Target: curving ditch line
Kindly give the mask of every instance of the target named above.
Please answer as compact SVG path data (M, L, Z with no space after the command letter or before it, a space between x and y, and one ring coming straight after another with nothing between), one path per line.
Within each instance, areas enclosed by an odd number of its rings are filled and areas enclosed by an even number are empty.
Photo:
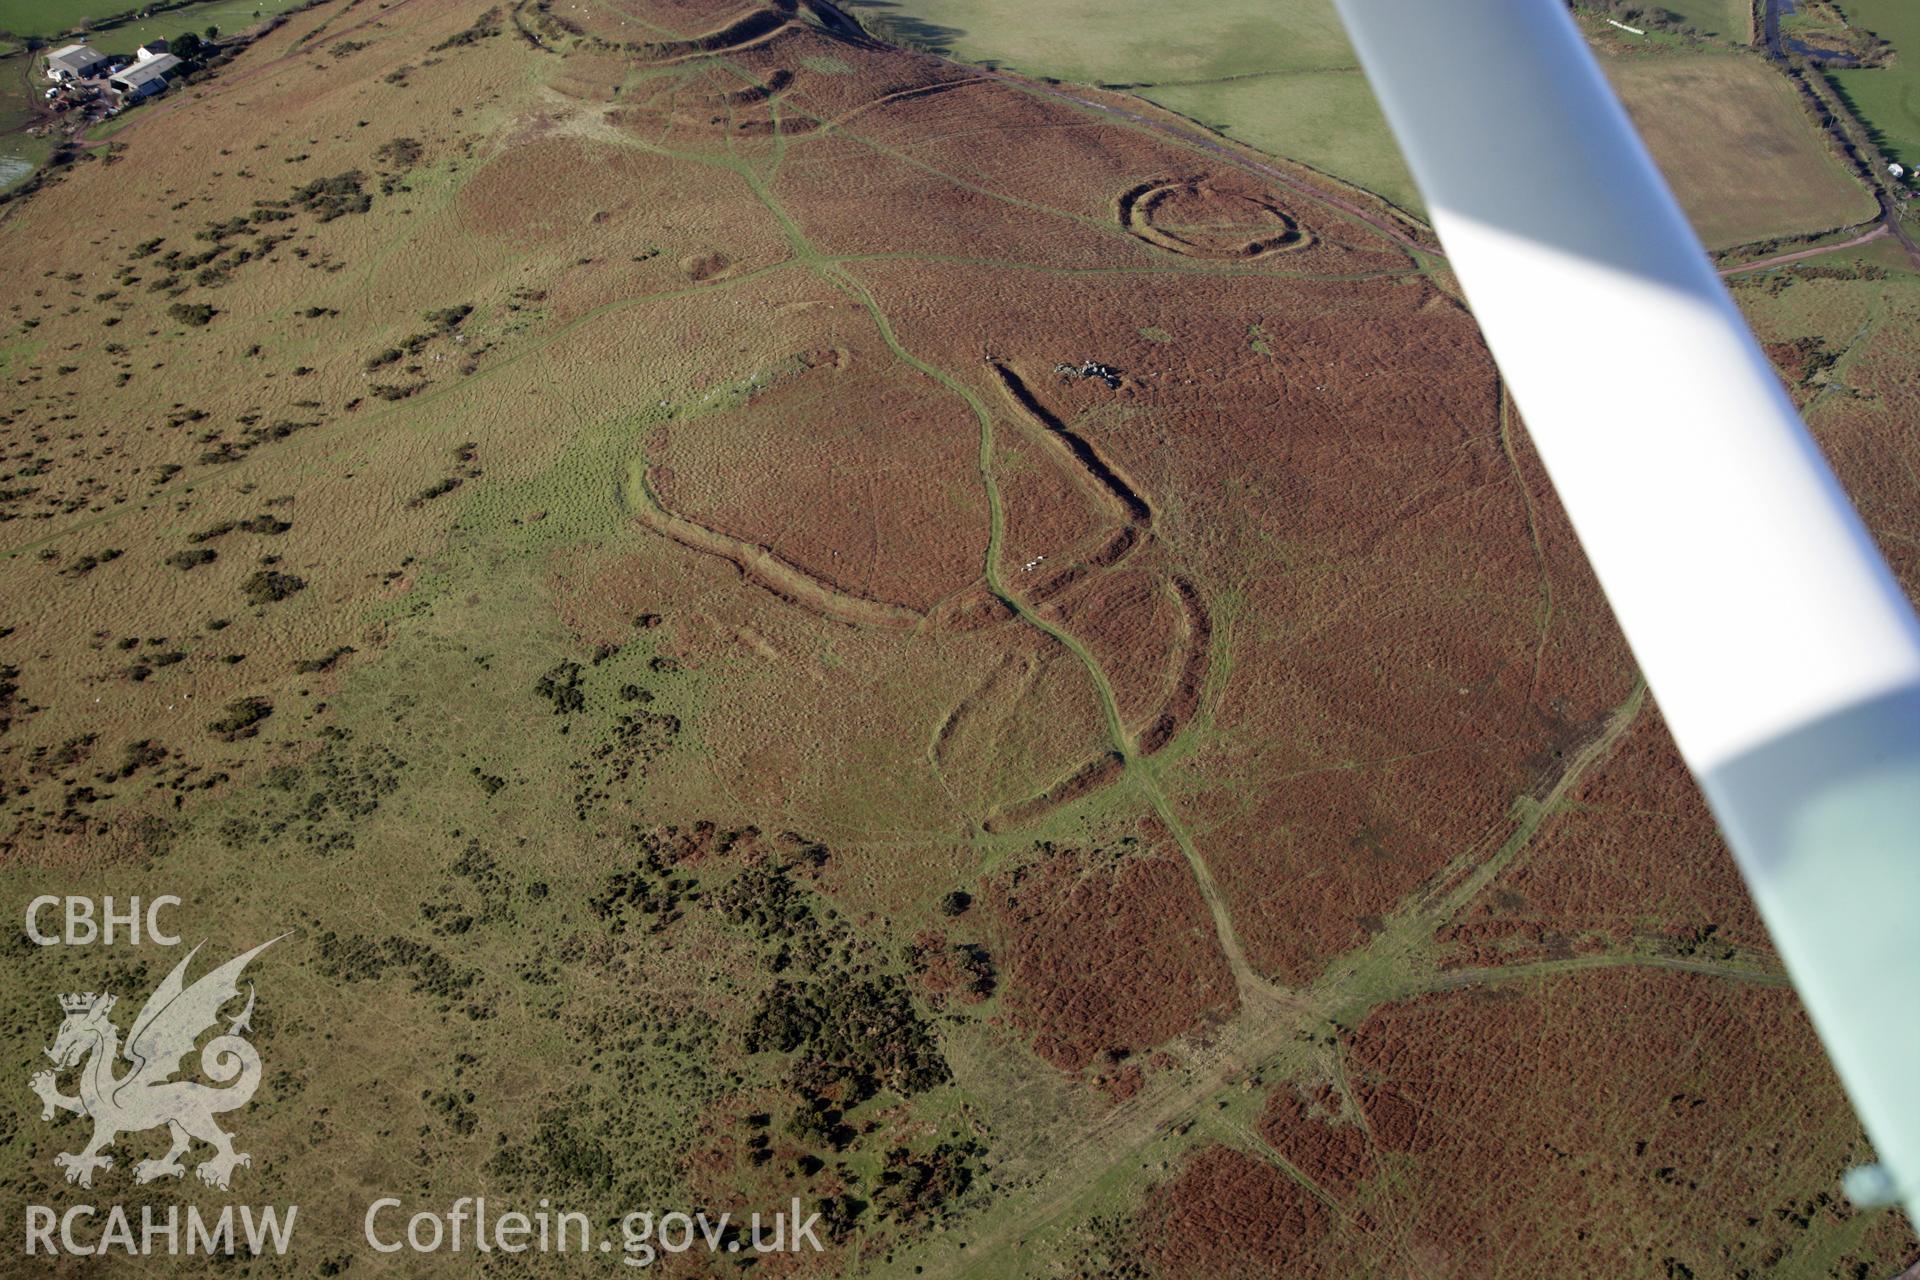
M765 44L792 26L796 16L797 0L770 0L769 4L752 8L709 32L678 39L650 41L613 40L596 35L572 20L553 13L551 0L518 0L511 12L515 27L525 39L536 47L557 53L552 42L578 41L594 49L633 57L646 67L664 67L695 59L727 54Z
M986 364L1015 408L1038 430L1037 434L1068 460L1123 523L1091 555L1067 565L1026 592L1028 605L1041 607L1065 595L1097 572L1118 565L1152 537L1153 509L1136 484L1040 401L1010 362L990 357ZM1170 744L1197 710L1209 667L1212 636L1211 620L1194 584L1186 577L1175 577L1170 586L1181 608L1187 647L1169 694L1137 740L1138 755L1151 756ZM1012 822L1017 811L1026 821L1086 793L1084 788L1069 792L1059 785L997 814L991 821Z
M901 102L940 95L965 86L984 82L985 77L974 77L944 81L898 90L860 104L833 118L816 121L816 130L836 128L865 113Z
M900 341L883 309L865 286L843 268L823 267L823 274L847 289L869 312L884 342L897 358L959 396L972 410L980 427L979 474L989 507L989 532L984 574L989 591L1019 618L1054 639L1075 655L1089 675L1107 725L1113 753L1121 760L1116 780L1131 780L1172 835L1187 862L1210 915L1217 941L1233 975L1240 1004L1243 1010L1268 1010L1282 998L1278 990L1255 973L1246 957L1224 899L1194 841L1142 759L1123 725L1112 683L1103 666L1078 637L1038 612L1004 582L1001 566L1006 524L1004 504L994 472L993 416L973 388L945 370L910 353Z
M982 828L990 834L998 834L1027 825L1053 811L1085 797L1122 778L1127 768L1127 757L1117 750L1110 749L1083 763L1043 792L1003 808L983 821Z
M1117 506L1126 519L1141 525L1150 525L1154 519L1151 506L1133 485L1087 441L1041 404L1021 377L1007 361L989 357L987 364L1012 402L1029 418L1043 429L1044 437L1061 449L1091 477L1106 499Z
M1069 562L1042 578L1027 589L1026 596L1030 604L1037 606L1049 603L1068 593L1096 572L1115 567L1127 559L1144 540L1139 526L1128 524L1117 528L1090 553L1080 559Z
M923 623L925 615L907 607L846 592L784 559L768 547L748 542L673 513L661 503L647 479L647 466L644 456L631 463L627 484L621 486L621 501L643 524L686 548L729 561L749 582L791 605L849 625L911 630Z
M1042 614L1004 581L1001 564L1006 532L1005 507L994 472L994 417L978 391L955 375L909 351L896 335L889 317L864 283L841 263L819 253L757 172L736 158L688 157L735 173L780 225L793 250L794 260L863 306L893 357L960 398L974 414L979 432L978 472L990 512L984 562L985 605L995 606L1051 638L1075 656L1092 682L1118 768L1117 781L1131 781L1172 836L1188 864L1210 915L1216 939L1232 973L1241 1010L1269 1014L1293 997L1254 973L1209 867L1123 724L1110 678L1101 663L1073 632ZM763 548L727 547L712 532L682 520L652 501L652 514L665 534L679 533L688 546L704 543L730 558L745 572L790 587L785 594L803 605L813 599L829 599L843 608L848 598L785 564ZM1070 431L1045 432L1084 465L1091 461L1094 480L1133 524L1150 524L1153 509L1124 477ZM1067 781L1087 775L1103 777L1112 766L1098 759L1078 769ZM915 614L910 623L881 605L891 625L925 625L926 617ZM1137 539L1109 542L1115 562L1129 550ZM630 491L637 498L648 500L643 466ZM808 8L818 13L823 6L809 0Z
M1170 585L1183 611L1187 649L1180 671L1159 713L1140 736L1140 749L1145 756L1155 754L1173 741L1197 712L1210 669L1213 631L1210 615L1191 581L1183 577L1175 577Z

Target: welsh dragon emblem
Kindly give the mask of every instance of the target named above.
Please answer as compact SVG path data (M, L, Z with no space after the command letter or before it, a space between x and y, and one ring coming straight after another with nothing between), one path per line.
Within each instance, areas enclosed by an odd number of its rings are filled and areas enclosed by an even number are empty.
M247 963L279 939L275 938L238 956L187 986L184 974L200 946L196 945L159 985L136 1016L123 1048L129 1069L116 1077L116 1060L123 1054L119 1030L109 1016L118 998L105 992L60 996L64 1019L53 1045L45 1052L56 1068L35 1073L28 1083L43 1102L42 1119L52 1120L60 1109L91 1118L95 1130L83 1151L55 1156L68 1181L89 1188L95 1169L110 1168L114 1158L102 1153L122 1135L167 1126L172 1145L163 1158L140 1160L133 1168L136 1183L185 1175L181 1157L196 1139L215 1148L211 1157L195 1167L200 1180L226 1190L235 1167L250 1164L250 1156L234 1149L233 1138L216 1124L214 1116L243 1107L253 1097L262 1076L261 1056L246 1038L255 1002L250 983L244 1009L200 1050L200 1070L220 1087L172 1078L204 1033L220 1021L220 1010L239 995L238 980ZM60 1094L56 1074L79 1066L78 1096Z

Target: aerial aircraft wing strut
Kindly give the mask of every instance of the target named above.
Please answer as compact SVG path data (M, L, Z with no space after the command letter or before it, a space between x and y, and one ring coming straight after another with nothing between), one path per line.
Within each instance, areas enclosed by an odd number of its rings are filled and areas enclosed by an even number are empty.
M1912 1222L1920 1218L1920 624L1627 117L1562 0L1335 0L1460 284L1685 760L1696 775L1880 1162L1848 1175L1855 1200L1903 1201Z

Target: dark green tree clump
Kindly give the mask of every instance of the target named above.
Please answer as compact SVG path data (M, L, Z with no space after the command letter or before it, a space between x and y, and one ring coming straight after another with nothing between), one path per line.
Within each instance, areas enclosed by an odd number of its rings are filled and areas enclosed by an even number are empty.
M208 730L224 740L230 742L257 735L259 724L273 713L273 704L264 697L249 697L230 702L220 717L209 723Z
M243 592L249 604L260 606L284 600L304 589L307 584L299 576L263 569L249 575L242 585Z
M365 177L359 170L352 170L332 177L317 179L297 189L287 203L294 208L313 213L319 222L327 222L341 216L365 213L371 209L373 196L363 190Z
M190 570L217 559L217 552L210 548L196 547L173 553L166 558L166 563L175 568L183 570Z

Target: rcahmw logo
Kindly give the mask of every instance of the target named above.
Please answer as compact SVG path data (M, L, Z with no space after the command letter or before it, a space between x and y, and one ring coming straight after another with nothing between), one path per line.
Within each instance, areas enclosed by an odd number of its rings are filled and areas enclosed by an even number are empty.
M262 1076L261 1056L246 1038L255 1004L250 984L244 1009L201 1049L199 1068L215 1085L173 1078L202 1035L219 1022L222 1008L239 996L238 981L245 966L278 938L233 958L188 986L184 977L198 945L162 981L133 1020L123 1048L119 1030L110 1016L117 997L104 992L60 996L64 1017L52 1046L45 1051L55 1068L35 1073L28 1084L43 1102L42 1119L51 1121L62 1110L91 1119L94 1132L82 1150L53 1157L68 1182L89 1188L96 1171L112 1167L115 1159L104 1152L122 1136L165 1126L172 1142L163 1157L139 1160L132 1169L137 1184L185 1174L181 1158L197 1140L213 1150L195 1169L201 1182L226 1190L237 1168L251 1163L214 1118L242 1107L253 1097ZM78 1067L76 1094L61 1093L57 1074ZM123 1058L128 1068L116 1074L116 1063Z
M242 1230L235 1234L236 1206L228 1205L206 1213L197 1205L140 1206L138 1228L126 1207L113 1204L103 1212L90 1205L77 1205L60 1212L49 1206L33 1205L26 1209L26 1252L28 1256L45 1255L104 1256L119 1252L129 1256L232 1255L239 1251L258 1257L269 1249L283 1255L291 1241L297 1208L239 1206L237 1215Z

